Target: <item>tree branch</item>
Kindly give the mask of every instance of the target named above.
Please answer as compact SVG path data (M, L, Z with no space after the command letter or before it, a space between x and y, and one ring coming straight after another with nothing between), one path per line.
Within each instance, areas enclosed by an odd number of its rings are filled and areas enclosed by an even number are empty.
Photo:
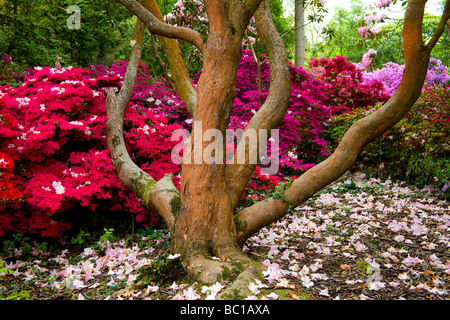
M182 54L177 42L176 39L167 38L162 36L157 36L169 65L171 73L171 78L174 82L176 91L178 95L185 104L189 113L193 116L195 113L197 98L196 91L193 86L190 78L186 69ZM158 5L155 0L140 0L143 7L150 11L156 18L162 22L165 21Z
M112 88L108 90L106 101L106 111L108 118L106 125L106 139L107 145L113 165L117 168L117 173L119 180L125 188L133 192L140 198L149 209L155 209L162 216L172 233L174 222L174 215L170 208L165 205L171 203L174 197L179 197L173 182L173 177L167 175L158 182L150 175L138 167L130 157L125 144L123 130L123 124L125 112L130 100L134 87L138 68L141 57L145 27L143 23L138 19L136 25L134 36L135 43L132 52L123 83L122 87L117 96Z
M203 53L203 39L199 33L191 29L183 27L178 27L167 24L163 22L158 19L137 0L114 0L121 4L133 14L137 16L145 25L151 33L159 35L166 37L184 40L189 42L198 48Z
M289 65L283 40L279 35L274 26L270 10L269 2L265 0L255 13L256 27L262 43L266 49L269 61L270 69L270 89L266 100L259 110L252 118L245 130L244 134L250 130L255 130L259 141L259 130L263 129L268 131L268 137L270 137L270 130L278 127L283 120L289 103L291 83ZM245 163L237 164L236 157L236 153L225 169L225 178L227 182L228 190L229 195L235 207L242 193L255 169L256 164L250 164L249 157L252 154L257 154L257 147L259 143L250 145L246 139L242 139L238 148L245 148L246 152Z
M106 134L107 146L110 152L112 163L116 166L119 179L126 188L136 193L136 195L145 201L144 194L138 190L144 191L145 187L149 184L153 184L157 182L149 175L140 169L131 159L125 145L123 133L123 122L126 109L130 100L135 83L137 71L141 56L143 41L143 37L145 28L142 22L138 20L136 26L134 37L135 42L122 86L117 97L113 89L109 89L106 100L106 110L108 118L106 126Z
M443 14L441 18L440 22L434 33L432 37L429 41L427 45L428 50L432 50L445 30L446 24L448 25L450 30L450 2L446 1L444 8Z
M309 170L293 182L291 186L284 193L284 199L269 198L243 210L237 216L238 225L246 226L237 234L241 245L253 234L265 226L285 216L290 206L295 207L311 197L317 192L340 177L351 168L365 145L395 125L412 107L420 95L428 67L430 52L424 49L422 41L422 24L425 5L426 1L420 0L413 0L408 2L408 6L405 15L405 22L403 31L405 58L405 69L402 81L395 94L378 110L353 124L344 136L334 153L327 159Z

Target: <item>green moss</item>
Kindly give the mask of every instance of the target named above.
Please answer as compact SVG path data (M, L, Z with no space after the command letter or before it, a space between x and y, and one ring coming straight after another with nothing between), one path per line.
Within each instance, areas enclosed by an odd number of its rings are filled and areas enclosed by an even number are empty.
M139 275L137 288L146 287L148 283L153 282L157 284L162 285L170 284L186 276L185 268L184 270L180 259L157 259L150 265L141 267L138 271Z
M119 161L116 167L116 174L119 175L121 168L124 162L123 161Z
M234 219L235 219L235 224L237 233L238 232L245 232L248 226L246 221L242 222L239 219L239 215L240 214L236 215Z
M175 218L177 218L179 214L181 207L181 201L180 197L173 197L170 202L171 207L171 211Z
M244 265L242 262L236 261L237 262L233 262L231 268L227 266L222 266L223 271L220 277L219 278L219 282L222 281L234 281L244 269Z
M121 142L121 140L120 136L116 135L115 134L112 140L112 143L114 148L117 148Z
M238 289L233 289L231 293L222 294L221 299L228 300L245 300L246 296L247 295L243 295Z

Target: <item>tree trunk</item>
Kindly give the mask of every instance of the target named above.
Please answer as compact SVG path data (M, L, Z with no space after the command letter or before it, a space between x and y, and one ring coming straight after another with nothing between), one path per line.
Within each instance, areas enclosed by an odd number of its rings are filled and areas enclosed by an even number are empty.
M305 9L302 0L296 0L295 3L295 66L305 68L306 54L306 49L305 26Z
M238 35L231 25L225 23L220 31L210 34L204 48L204 68L197 86L197 104L189 146L187 147L190 151L183 161L189 159L190 164L182 163L181 193L181 207L177 219L173 238L175 250L183 255L190 266L194 268L199 268L204 265L203 256L215 256L223 260L230 259L242 258L241 250L237 244L236 230L234 220L233 207L228 196L226 183L224 177L225 164L223 155L211 164L204 161L203 156L199 162L198 153L207 153L206 147L213 142L204 141L205 132L210 129L218 129L224 138L228 128L231 110L235 96L236 75L241 53L242 35ZM200 257L201 264L194 261Z

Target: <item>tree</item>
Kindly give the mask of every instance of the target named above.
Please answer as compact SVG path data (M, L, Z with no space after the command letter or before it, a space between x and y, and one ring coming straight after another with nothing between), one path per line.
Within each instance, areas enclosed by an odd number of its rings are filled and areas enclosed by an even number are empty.
M227 164L218 156L210 165L204 161L195 162L196 148L202 154L209 153L211 143L201 140L210 129L216 129L225 137L235 94L236 76L244 33L251 18L255 17L257 31L266 51L270 65L270 90L267 98L248 124L244 133L255 130L258 139L262 139L261 132L274 129L280 124L287 110L290 85L289 66L283 41L274 27L268 0L230 0L226 1L204 0L209 19L209 32L206 40L192 29L169 25L158 20L143 4L145 0L116 0L139 18L137 22L134 39L136 43L133 49L128 69L118 96L112 89L108 92L106 106L109 119L107 123L107 144L120 181L142 199L146 206L157 211L168 226L173 242L173 250L181 255L187 271L203 282L214 282L227 270L234 274L236 280L230 290L259 275L261 268L242 252L241 248L251 235L273 222L284 217L291 208L299 205L320 190L340 177L351 168L365 145L391 128L405 115L419 97L427 70L431 51L444 31L446 23L450 16L450 1L446 3L441 20L430 40L424 45L422 34L422 23L426 0L409 0L405 14L403 34L405 61L404 77L396 93L379 109L351 126L332 155L300 176L277 197L270 197L238 212L237 203L257 165L249 161L255 150L255 145L250 144L248 139L242 139L237 147L245 150L245 162L232 161ZM191 111L193 118L193 126L184 158L182 165L181 188L179 192L174 186L172 177L168 175L158 181L137 167L128 154L123 137L123 116L131 95L141 54L144 25L153 33L165 37L187 41L197 47L203 55L203 70L196 87L196 105ZM221 149L213 149L218 155Z
M303 1L296 1L295 4L295 65L304 68L305 66L306 55L306 51L305 24L305 9Z
M305 32L307 24L315 22L323 22L324 14L328 11L324 8L325 0L313 0L309 2L305 0L294 0L295 10L295 26L294 24L295 32L295 65L299 67L305 68L306 58L306 39ZM307 12L308 8L310 12L307 17L308 21L307 23L305 17Z

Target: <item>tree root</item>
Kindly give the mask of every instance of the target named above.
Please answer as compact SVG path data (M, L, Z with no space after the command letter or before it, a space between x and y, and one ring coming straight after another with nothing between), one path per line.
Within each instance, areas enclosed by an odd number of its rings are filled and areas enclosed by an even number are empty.
M262 273L264 267L259 263L252 260L244 254L240 255L242 259L236 260L219 260L199 254L191 258L186 265L186 269L189 274L195 277L196 281L207 284L213 284L217 282L226 282L230 283L225 290L218 295L217 299L221 300L234 299L243 299L252 294L248 287L249 282L254 282L258 280L264 281L264 277Z

